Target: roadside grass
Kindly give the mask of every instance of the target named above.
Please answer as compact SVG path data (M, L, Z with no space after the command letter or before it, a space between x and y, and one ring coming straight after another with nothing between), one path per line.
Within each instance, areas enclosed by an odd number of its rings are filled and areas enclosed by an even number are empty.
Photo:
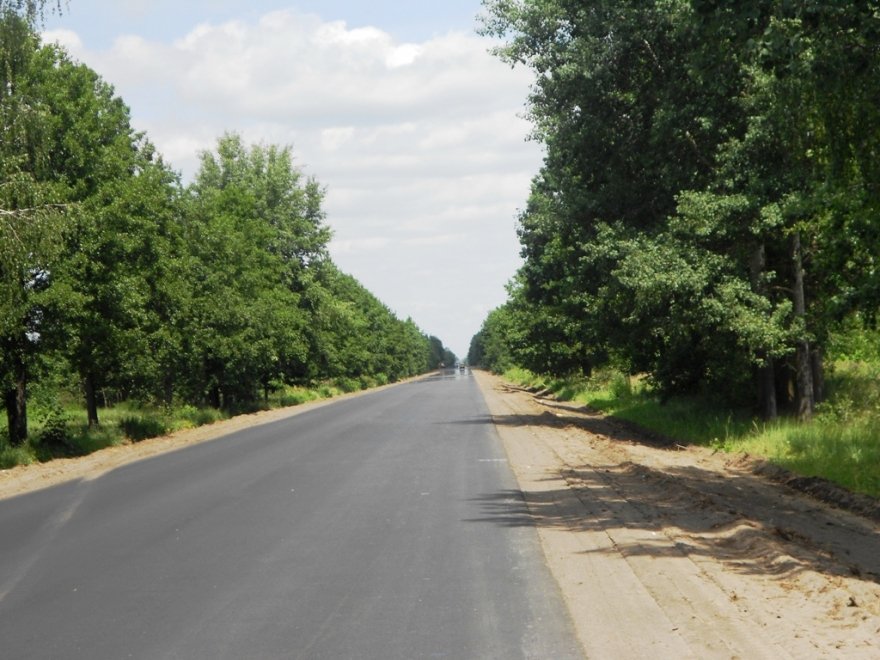
M35 400L30 407L30 432L28 440L21 446L11 447L5 432L0 432L0 469L63 458L86 455L107 447L143 440L228 419L234 415L301 405L308 402L336 397L341 394L388 384L390 380L385 374L373 377L343 378L309 387L284 385L276 387L266 398L237 407L232 413L214 408L180 404L169 407L129 401L99 409L100 426L88 428L86 411L76 398L67 395L61 402L57 399Z
M561 400L574 401L687 444L710 447L723 451L758 456L801 475L827 479L852 491L880 497L880 363L840 361L834 364L827 378L828 400L820 405L812 423L800 423L790 417L767 423L753 416L749 410L723 409L702 396L676 397L662 404L643 380L613 371L599 372L589 379L546 379L520 369L505 372L504 378L523 386L550 390Z

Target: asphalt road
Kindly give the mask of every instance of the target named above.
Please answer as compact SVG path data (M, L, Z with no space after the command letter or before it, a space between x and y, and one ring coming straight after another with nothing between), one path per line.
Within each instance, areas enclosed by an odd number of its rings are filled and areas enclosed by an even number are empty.
M517 488L478 388L469 374L450 373L353 398L291 418L121 468L92 481L79 481L0 502L0 656L4 658L351 658L559 659L582 657L558 589L544 563L535 529L485 517L480 502Z

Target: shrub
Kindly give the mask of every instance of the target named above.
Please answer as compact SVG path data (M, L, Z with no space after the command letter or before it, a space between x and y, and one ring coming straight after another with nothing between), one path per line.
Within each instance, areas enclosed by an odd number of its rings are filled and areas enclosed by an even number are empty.
M357 391L361 389L361 384L358 379L347 377L341 377L336 379L335 384L342 392L348 393Z
M300 405L307 402L315 400L318 396L314 391L298 387L287 387L279 399L281 407L287 407Z
M221 411L211 408L201 408L191 405L184 405L178 409L176 416L185 420L195 427L210 424L225 418L225 416Z
M331 398L338 395L340 392L340 390L334 386L323 384L317 388L318 398Z
M54 404L47 409L45 415L38 423L39 429L31 440L30 443L38 460L45 461L57 457L69 457L81 454L70 431L70 418L59 404Z
M160 436L166 434L169 430L165 420L154 416L128 416L119 420L119 427L127 438L135 442L154 437Z
M631 397L633 393L630 376L619 372L615 372L611 377L607 387L614 398L623 399L627 399Z

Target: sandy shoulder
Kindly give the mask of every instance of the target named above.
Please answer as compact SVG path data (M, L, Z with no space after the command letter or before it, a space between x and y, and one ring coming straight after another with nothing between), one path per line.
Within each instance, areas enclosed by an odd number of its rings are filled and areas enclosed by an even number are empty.
M525 505L542 542L548 564L559 584L588 657L762 658L817 657L880 658L880 527L870 520L835 509L756 474L750 462L699 448L661 448L603 417L572 406L538 398L485 373L475 372L522 492ZM486 515L509 516L524 504L507 499L487 504Z

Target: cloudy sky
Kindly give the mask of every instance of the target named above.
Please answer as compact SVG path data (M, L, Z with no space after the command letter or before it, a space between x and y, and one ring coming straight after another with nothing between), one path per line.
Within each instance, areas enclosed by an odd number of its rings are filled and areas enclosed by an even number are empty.
M522 117L529 84L529 72L504 65L487 52L492 43L474 33L480 0L424 2L333 0L70 0L64 14L48 20L45 38L63 43L73 55L99 72L131 107L135 128L146 132L172 166L189 179L195 171L199 150L210 149L225 131L238 131L250 142L292 145L299 166L326 186L326 217L335 234L329 250L336 263L363 283L401 318L411 316L424 331L437 336L462 357L488 311L506 300L504 286L520 264L515 217L527 198L530 180L541 164L540 146L526 140L530 127Z

